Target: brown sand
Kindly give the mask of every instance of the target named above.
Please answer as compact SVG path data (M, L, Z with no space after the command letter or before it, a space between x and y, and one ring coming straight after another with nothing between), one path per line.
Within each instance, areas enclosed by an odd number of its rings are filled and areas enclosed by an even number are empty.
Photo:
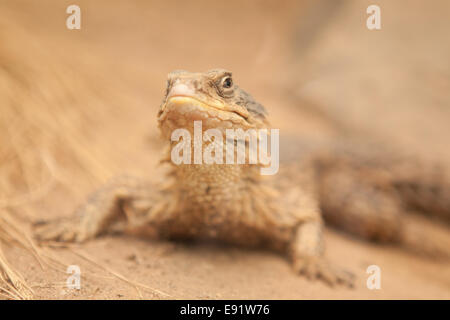
M196 2L172 1L149 4L145 1L78 1L82 11L82 30L72 31L65 29L66 8L72 1L17 1L0 4L0 191L0 216L12 215L26 236L31 221L68 216L87 194L112 177L127 173L157 178L156 166L161 146L157 133L155 117L164 89L167 72L174 69L200 71L222 66L233 71L238 82L268 108L274 124L287 134L331 137L339 133L371 137L430 158L449 162L450 72L448 60L450 49L445 33L450 26L447 1L436 1L428 5L420 1L378 1L382 9L382 30L371 32L365 28L365 9L371 3L364 1L312 1L260 2L256 1ZM327 259L355 273L358 279L356 289L332 288L294 275L284 257L265 251L252 251L206 244L177 244L129 236L104 237L72 248L38 248L44 262L42 269L26 239L18 235L15 241L0 233L0 245L7 261L33 290L34 298L47 299L206 298L335 299L450 298L450 269L448 265L414 256L397 248L367 243L327 229ZM82 272L82 289L69 292L65 287L67 265L80 265ZM373 263L381 267L382 290L366 289L366 268Z

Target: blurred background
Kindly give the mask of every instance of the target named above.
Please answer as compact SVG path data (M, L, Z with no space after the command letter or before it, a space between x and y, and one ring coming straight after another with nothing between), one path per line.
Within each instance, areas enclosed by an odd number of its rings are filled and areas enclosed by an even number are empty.
M93 277L80 292L64 294L52 284L64 281L65 275L49 269L40 269L33 257L34 243L26 236L30 222L69 215L88 193L116 175L126 173L156 177L159 173L156 167L161 146L156 125L156 114L164 93L167 73L175 69L202 71L218 67L232 70L235 81L268 109L273 125L286 134L333 139L347 137L367 138L431 161L450 163L450 40L450 2L445 0L425 1L306 0L290 1L154 1L134 0L130 1L2 0L0 4L0 220L0 238L4 254L0 249L0 291L6 268L13 268L37 298L136 298L136 292L117 281ZM125 243L112 237L87 244L84 249L126 274L133 273L136 278L184 298L450 298L450 275L447 269L431 261L418 260L392 248L387 249L360 242L329 230L329 256L358 274L364 287L366 266L375 262L381 264L390 285L382 291L331 289L294 276L285 262L268 253L239 251L234 249L201 247L178 251L173 245L130 239ZM81 30L66 29L67 8L71 3L81 7ZM372 3L381 7L381 30L368 30L366 9ZM66 252L57 252L67 261L75 257Z

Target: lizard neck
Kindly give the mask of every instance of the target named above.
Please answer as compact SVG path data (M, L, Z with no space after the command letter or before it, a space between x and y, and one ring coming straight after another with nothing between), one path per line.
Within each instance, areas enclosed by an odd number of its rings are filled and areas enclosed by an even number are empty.
M171 185L171 189L174 190L180 203L185 210L187 207L200 214L217 211L231 211L238 212L236 206L242 205L244 197L248 197L261 178L259 165L246 163L242 164L208 164L204 163L200 164L175 164L171 157L171 155L174 145L170 145L167 159L171 166L170 175L174 179Z
M170 141L166 161L171 164L171 175L174 179L171 189L177 193L177 198L184 209L189 208L196 212L209 214L210 212L227 211L240 212L240 208L235 207L242 205L260 183L261 177L260 171L261 167L260 163L250 165L249 156L249 143L235 140L228 139L221 130L222 137L207 138L203 137L196 140L193 126L185 126L186 136L181 136L182 140ZM233 160L229 165L227 161L227 153L233 155ZM200 161L195 161L195 156L200 151ZM238 163L238 153L245 156ZM242 146L245 150L242 154Z
M259 172L255 165L219 164L207 164L195 165L192 164L188 165L172 165L173 175L175 178L178 190L183 201L190 204L198 209L209 209L226 208L233 206L237 203L250 192L250 184L255 184Z

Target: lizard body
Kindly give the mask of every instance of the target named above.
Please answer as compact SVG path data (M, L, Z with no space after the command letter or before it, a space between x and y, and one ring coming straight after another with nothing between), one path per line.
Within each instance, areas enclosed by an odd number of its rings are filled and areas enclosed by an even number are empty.
M260 164L174 164L169 157L175 145L170 136L175 129L182 128L193 133L193 121L201 121L204 129L216 128L223 133L227 129L256 129L269 128L266 109L233 82L231 72L220 69L201 73L176 71L169 74L166 93L158 115L158 122L163 138L168 141L169 148L163 159L170 166L165 184L146 184L130 178L119 179L92 196L73 221L45 225L38 233L38 238L46 240L83 241L108 231L129 212L140 218L139 222L152 226L160 237L174 239L214 239L237 245L269 247L287 253L292 261L295 271L311 278L320 278L332 285L339 283L353 285L353 275L326 262L323 257L324 249L322 233L323 225L322 210L327 221L352 233L369 239L390 242L401 242L413 246L422 241L420 228L414 228L418 232L412 237L404 236L401 206L406 203L439 212L448 219L450 207L450 191L447 180L431 179L428 187L434 190L422 204L401 183L407 184L426 177L430 180L428 173L415 177L403 172L406 165L400 165L392 172L388 163L383 166L369 157L363 161L346 153L338 156L331 151L299 157L293 164L281 166L279 172L272 176L260 175ZM449 240L442 236L437 251L445 251ZM432 241L428 251L434 250L436 241Z

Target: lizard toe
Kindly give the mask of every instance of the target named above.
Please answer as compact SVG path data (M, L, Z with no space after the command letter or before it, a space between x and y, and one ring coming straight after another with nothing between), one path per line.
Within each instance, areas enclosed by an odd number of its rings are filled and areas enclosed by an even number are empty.
M311 280L319 279L325 282L328 286L343 285L349 287L354 287L354 275L348 271L333 267L321 258L304 258L302 259L297 259L294 263L294 270L298 273L305 276Z
M43 224L42 223L36 226L34 230L34 238L41 242L50 241L73 242L76 240L77 229L75 224L71 221L65 220L53 220L55 221L50 221Z

